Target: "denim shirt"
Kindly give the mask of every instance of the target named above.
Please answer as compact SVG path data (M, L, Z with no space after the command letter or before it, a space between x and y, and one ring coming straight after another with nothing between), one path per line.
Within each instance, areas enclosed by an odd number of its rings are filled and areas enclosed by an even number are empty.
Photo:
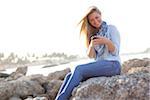
M95 50L96 54L96 56L95 60L104 60L117 61L121 62L120 59L119 53L120 47L120 34L116 27L113 25L108 25L108 30L107 31L110 37L109 37L111 41L112 41L115 47L115 48L114 52L109 52L107 46L107 44L104 49L104 53L100 56L98 56L98 52Z

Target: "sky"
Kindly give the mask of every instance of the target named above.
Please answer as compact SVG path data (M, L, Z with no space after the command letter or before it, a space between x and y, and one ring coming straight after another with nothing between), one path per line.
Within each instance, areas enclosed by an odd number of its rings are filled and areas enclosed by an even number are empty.
M140 52L145 50L145 49L150 47L149 35L150 33L149 27L150 19L150 15L148 10L150 9L149 0L1 0L0 3L0 52L8 52L23 53L30 52L34 53L57 52L64 52L70 54L85 54L85 49L79 39L79 27L77 27L77 24L89 6L95 5L101 10L102 14L102 18L109 24L115 25L120 32L121 40L121 44L120 53Z

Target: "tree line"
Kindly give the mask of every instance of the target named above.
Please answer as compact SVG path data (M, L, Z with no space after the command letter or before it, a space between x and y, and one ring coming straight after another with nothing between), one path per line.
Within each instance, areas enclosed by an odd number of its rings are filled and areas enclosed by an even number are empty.
M58 53L54 52L50 54L48 53L46 53L40 56L34 53L32 54L27 53L25 56L21 56L13 52L12 52L6 57L5 53L0 53L0 64L25 64L30 63L44 59L50 60L51 63L53 59L58 59L58 60L60 59L65 61L66 60L74 60L79 58L79 56L77 55L68 55L64 53Z

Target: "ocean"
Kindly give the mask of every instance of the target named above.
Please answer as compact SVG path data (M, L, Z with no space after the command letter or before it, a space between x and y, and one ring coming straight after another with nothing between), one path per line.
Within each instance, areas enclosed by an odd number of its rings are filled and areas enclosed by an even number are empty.
M45 76L46 76L50 73L57 71L60 71L66 68L70 68L72 71L77 65L87 63L92 61L94 60L88 59L82 59L82 60L71 62L69 63L56 66L43 68L45 65L28 66L27 76L28 75L37 74L41 74ZM129 54L121 55L121 63L130 59L139 58L139 59L146 58L150 58L150 53L145 53L141 54ZM1 72L3 73L7 73L9 74L15 71L17 68L9 68L4 71Z

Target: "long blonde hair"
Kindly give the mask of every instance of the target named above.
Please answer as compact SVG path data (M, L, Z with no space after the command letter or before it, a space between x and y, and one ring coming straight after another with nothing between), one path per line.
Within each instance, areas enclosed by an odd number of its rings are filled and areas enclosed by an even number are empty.
M101 16L101 12L97 7L93 6L90 6L85 14L81 20L78 24L78 25L81 24L80 32L80 36L83 40L85 47L88 48L89 44L89 35L91 34L93 34L98 30L96 29L90 25L89 21L88 20L88 15L89 15L94 12L98 12Z

